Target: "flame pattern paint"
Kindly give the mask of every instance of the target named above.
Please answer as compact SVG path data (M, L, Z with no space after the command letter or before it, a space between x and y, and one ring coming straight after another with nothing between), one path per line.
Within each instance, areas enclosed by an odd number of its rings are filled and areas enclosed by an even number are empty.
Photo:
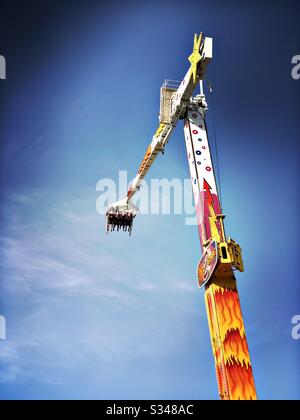
M247 342L236 282L233 273L223 273L217 278L215 277L206 289L205 296L213 349L215 360L217 377L221 399L240 400L253 400L257 398Z

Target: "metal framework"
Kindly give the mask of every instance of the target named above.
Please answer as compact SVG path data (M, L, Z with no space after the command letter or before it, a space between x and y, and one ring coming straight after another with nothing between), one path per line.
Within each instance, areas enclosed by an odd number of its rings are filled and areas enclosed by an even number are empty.
M225 235L224 220L226 215L222 214L214 169L210 149L205 118L207 107L206 99L202 89L208 63L212 60L213 44L212 38L204 37L202 32L199 36L195 33L193 51L189 58L190 67L182 82L166 80L161 89L160 124L147 150L138 172L129 189L126 198L109 206L107 213L108 219L107 230L113 230L117 225L117 230L125 224L128 228L122 229L131 232L133 220L138 211L132 200L134 194L138 191L145 176L159 153L163 152L179 119L184 120L184 133L193 191L202 255L198 267L198 287L205 287L205 300L220 397L224 400L256 400L256 392L235 276L234 270L244 271L240 245ZM191 96L199 82L201 87L200 95Z

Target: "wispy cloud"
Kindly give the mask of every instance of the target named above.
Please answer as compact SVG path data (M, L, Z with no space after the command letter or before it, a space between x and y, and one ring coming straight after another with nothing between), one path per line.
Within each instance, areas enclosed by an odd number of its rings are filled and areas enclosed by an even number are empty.
M174 341L168 339L169 317L159 327L155 326L153 311L172 314L177 323L177 334L187 334L178 317L178 309L184 307L185 316L193 310L178 297L184 293L191 297L192 286L177 277L164 279L163 273L155 276L143 270L143 249L133 258L125 235L107 237L98 230L104 224L92 205L97 200L92 191L83 191L80 198L60 202L55 200L55 205L43 202L44 193L38 190L12 194L6 204L5 224L2 229L0 238L1 252L0 265L2 276L1 288L3 297L15 308L13 319L8 318L8 340L4 345L0 359L2 383L26 381L65 384L70 372L92 359L96 366L128 359L154 357L155 353L160 357L176 350Z

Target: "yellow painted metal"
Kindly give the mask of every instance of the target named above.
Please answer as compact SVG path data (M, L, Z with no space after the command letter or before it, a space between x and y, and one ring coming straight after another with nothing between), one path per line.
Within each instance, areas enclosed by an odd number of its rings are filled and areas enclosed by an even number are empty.
M207 242L203 245L209 244L212 240L217 242L219 250L219 257L221 264L229 264L233 268L238 270L242 272L244 269L241 251L241 247L234 241L231 239L226 240L225 234L224 221L225 215L221 214L216 214L211 200L209 198L208 202L208 206L210 214L209 219L210 224L211 236Z
M156 139L158 136L159 138L159 136L163 130L166 124L165 123L161 123L158 128L155 134Z
M228 244L228 250L231 257L232 262L232 266L238 270L242 272L244 271L244 267L242 257L242 250L238 243L229 238L227 242Z
M201 61L202 57L200 53L200 46L202 41L203 35L204 34L200 33L199 38L197 34L194 35L194 42L193 51L191 55L190 55L188 59L191 64L191 66L190 71L193 77L193 81L195 85L197 78L197 67L199 62Z

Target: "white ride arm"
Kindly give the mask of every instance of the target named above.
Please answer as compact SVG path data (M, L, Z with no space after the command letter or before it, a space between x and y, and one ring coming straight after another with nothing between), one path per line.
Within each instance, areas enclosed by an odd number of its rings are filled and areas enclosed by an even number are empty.
M147 150L138 172L129 189L127 195L128 202L139 189L143 180L151 166L155 160L159 152L163 152L173 130L179 118L183 117L183 114L191 98L193 92L198 82L204 78L207 66L212 57L212 38L206 37L203 42L202 34L198 37L195 33L193 53L188 57L191 64L190 69L189 69L177 90L173 93L171 101L170 118L168 123L161 122L160 126L154 136L152 141Z
M132 226L132 222L138 211L137 207L133 204L132 199L133 195L138 191L147 173L154 162L159 152L164 152L164 149L170 138L172 132L180 118L185 118L187 110L191 100L193 92L199 81L204 79L207 66L212 57L212 38L207 37L203 40L202 32L199 36L195 34L193 51L189 58L191 65L187 73L178 88L166 84L162 87L161 96L162 100L161 104L160 121L160 125L153 138L146 152L137 174L128 190L127 197L115 203L110 204L107 213L108 220L107 225L107 231L120 228L127 229L131 232Z
M154 162L159 152L163 152L166 144L176 124L165 124L161 123L159 127L154 136L146 152L137 174L128 190L127 196L127 200L130 200L135 193L139 190L140 186L148 171Z

